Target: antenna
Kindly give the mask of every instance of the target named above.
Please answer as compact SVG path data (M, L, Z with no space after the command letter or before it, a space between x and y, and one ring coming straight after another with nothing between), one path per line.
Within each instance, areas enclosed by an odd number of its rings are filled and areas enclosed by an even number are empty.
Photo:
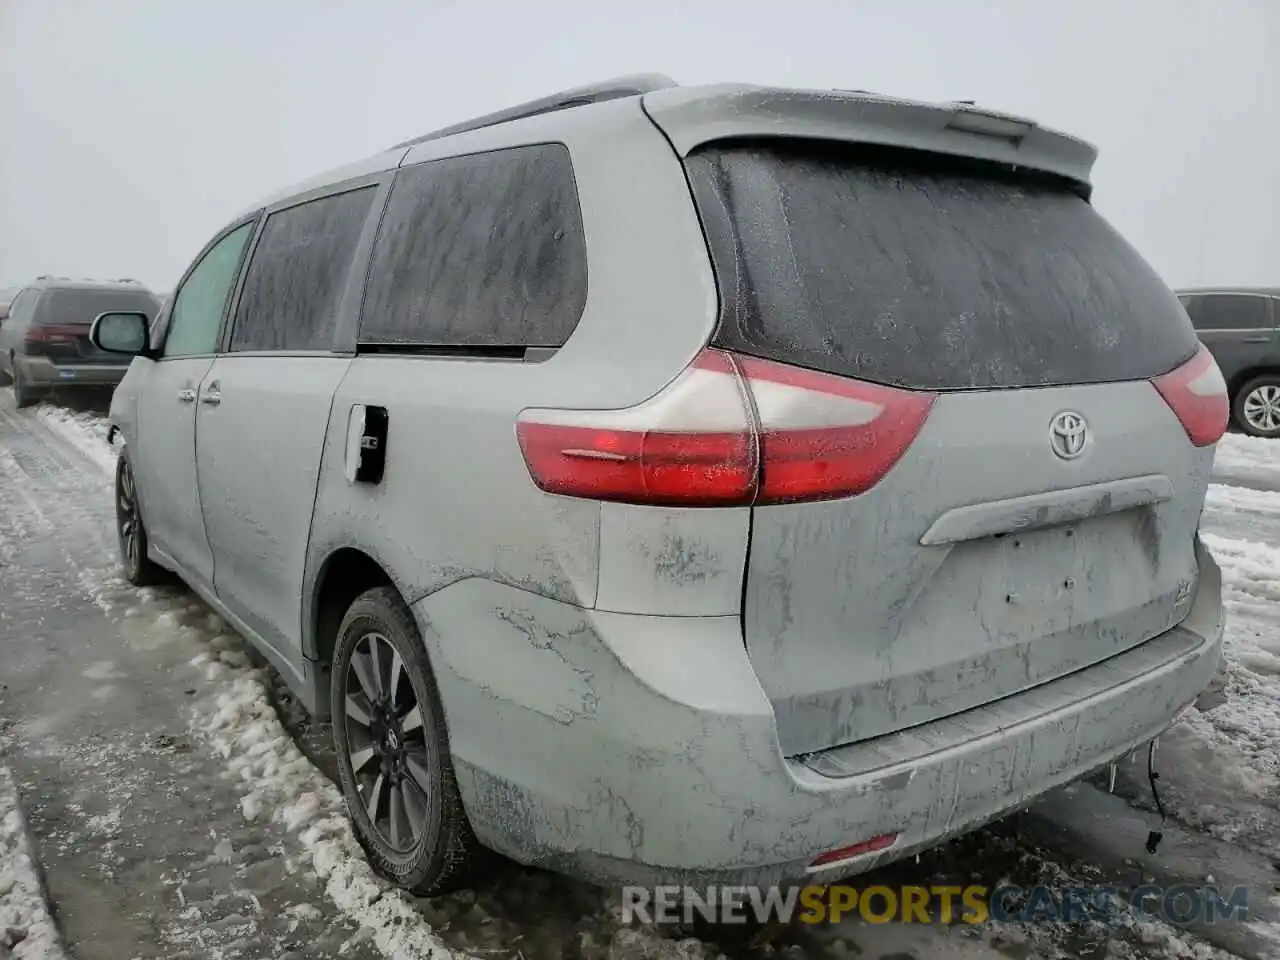
M671 78L660 74L638 74L620 77L567 90L443 128L395 145L392 149L404 149L424 142L559 110L643 94L678 85Z

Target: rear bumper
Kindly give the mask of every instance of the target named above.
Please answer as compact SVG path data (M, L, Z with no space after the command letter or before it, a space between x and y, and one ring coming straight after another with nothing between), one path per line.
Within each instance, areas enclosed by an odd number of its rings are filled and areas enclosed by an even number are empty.
M1121 656L995 704L896 734L798 759L781 757L771 709L746 659L737 618L660 618L585 611L483 581L466 581L416 604L444 700L459 786L479 838L506 855L603 883L746 883L829 882L917 852L1011 811L1146 742L1164 730L1210 681L1219 664L1223 624L1220 572L1201 547L1201 575L1193 608L1182 625ZM885 833L898 835L893 847L810 872L814 857ZM456 647L439 638L464 637Z
M69 362L55 363L46 357L19 356L15 356L15 363L21 370L22 376L26 383L35 388L62 386L115 386L121 381L129 368L129 364L107 363L81 363Z

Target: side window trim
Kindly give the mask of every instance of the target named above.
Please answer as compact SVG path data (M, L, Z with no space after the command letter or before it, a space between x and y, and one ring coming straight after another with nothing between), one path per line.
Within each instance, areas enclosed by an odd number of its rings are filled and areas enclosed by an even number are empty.
M253 224L250 240L245 245L236 268L236 279L233 285L233 295L237 293L243 277L249 247L255 242L262 225L262 209L236 220L213 237L192 261L178 282L157 317L164 316L165 324L161 341L151 346L157 353L156 362L217 355L211 354L186 355L170 357L164 355L164 346L172 327L172 312L182 291L191 275L218 244L229 235L249 224ZM219 347L226 330L232 296L224 305L220 322Z
M246 277L270 216L310 202L340 195L372 186L376 187L370 210L356 245L350 276L340 300L334 338L330 350L303 350L237 351L234 356L354 356L356 351L356 329L374 242L379 228L396 170L392 169L327 185L283 199L261 210L256 228L249 242L231 295L218 346L218 355L230 355L235 323Z

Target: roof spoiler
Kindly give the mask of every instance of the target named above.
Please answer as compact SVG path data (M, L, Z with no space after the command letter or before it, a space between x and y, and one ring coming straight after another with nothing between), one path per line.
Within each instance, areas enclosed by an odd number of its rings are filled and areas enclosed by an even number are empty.
M740 85L720 85L656 91L643 100L646 112L682 158L704 143L734 139L805 138L900 148L984 160L1063 177L1086 199L1091 192L1090 173L1098 151L1084 140L1038 125L1034 120L979 107L967 101L929 103L864 92L808 90Z
M443 128L395 145L390 150L405 149L424 142L564 109L633 96L643 95L658 90L679 86L675 81L665 75L649 73L624 76L567 90Z

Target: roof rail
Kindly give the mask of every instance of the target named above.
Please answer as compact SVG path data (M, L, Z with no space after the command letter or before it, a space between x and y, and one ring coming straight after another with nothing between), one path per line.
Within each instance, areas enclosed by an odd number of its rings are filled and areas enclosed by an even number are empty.
M567 90L443 128L395 145L389 149L403 149L428 141L563 109L648 93L652 91L678 86L674 80L662 74L636 74L616 78Z

